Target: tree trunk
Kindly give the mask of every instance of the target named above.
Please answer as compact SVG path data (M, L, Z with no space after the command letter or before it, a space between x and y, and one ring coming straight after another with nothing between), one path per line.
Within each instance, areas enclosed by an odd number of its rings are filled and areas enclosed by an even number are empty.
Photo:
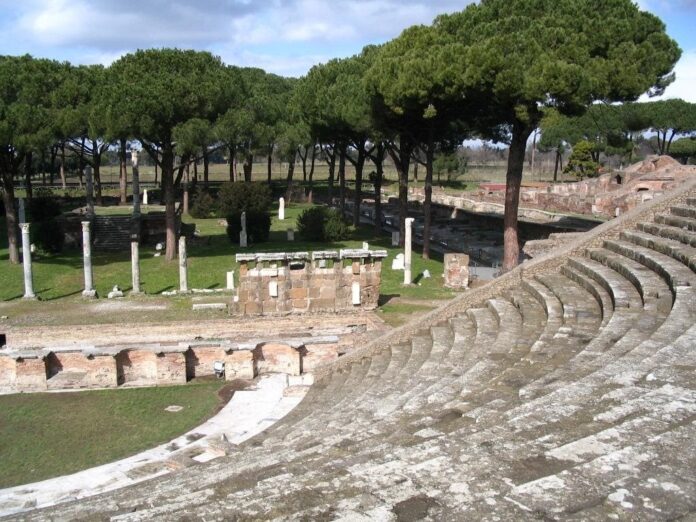
M81 140L80 152L78 156L78 170L79 188L82 189L83 187L83 180L84 166L85 164L84 159L85 143L86 139L83 137Z
M32 179L33 154L31 151L26 153L25 158L25 185L26 197L29 201L33 198Z
M389 148L389 153L396 166L399 179L399 242L400 246L404 246L405 232L405 220L408 214L408 180L410 160L414 147L409 138L402 135L400 136L398 148L393 146Z
M291 200L292 189L294 172L295 168L296 152L294 150L289 159L288 172L286 182L287 186L286 189L285 198L286 204L289 204Z
M307 202L311 204L313 201L313 178L315 170L316 156L316 146L314 146L312 152L311 163L309 175L309 186L307 196Z
M93 178L95 193L95 201L97 206L103 206L102 186L101 182L101 178L100 163L96 160L93 170Z
M58 153L58 147L54 145L51 149L50 161L49 178L49 182L51 186L53 185L56 172L57 168L56 167L56 161Z
M557 148L556 153L555 162L553 179L554 183L557 182L557 177L559 168L559 164L561 155L560 151Z
M435 147L431 136L426 152L426 175L424 185L424 191L425 199L423 205L424 220L423 239L423 246L422 255L423 259L430 259L430 232L432 217L432 189L433 173L434 151Z
M193 175L192 184L195 188L198 182L198 161L194 159L193 164Z
M189 187L190 165L186 165L185 178L183 189L183 214L189 215Z
M341 216L345 219L345 175L346 157L346 153L345 146L341 144L339 153L339 167L338 171L339 183L339 205Z
M170 144L166 144L162 149L161 162L162 172L161 183L165 208L166 232L166 244L165 257L167 261L171 261L176 257L177 250L175 196L174 185L174 154Z
M332 147L332 153L329 155L327 152L328 160L329 173L328 182L328 190L327 188L328 196L328 201L331 205L333 196L335 174L336 158L336 147L335 143Z
M271 184L272 180L272 157L273 151L272 147L273 146L269 147L269 151L267 157L267 176L268 184Z
M355 172L354 208L353 217L353 225L357 228L360 224L360 214L362 198L362 181L365 159L365 143L362 143L358 148L358 156L357 160L354 164Z
M8 242L9 260L11 264L20 264L18 242L18 228L17 217L14 202L14 193L13 172L2 172L3 197L3 201L5 208L5 212Z
M518 212L520 191L527 141L535 126L516 122L513 126L512 141L510 145L506 178L506 187L504 221L504 247L503 270L508 271L516 267L519 261L519 255L520 249L518 235Z
M203 179L204 189L207 191L209 187L209 153L206 146L203 149ZM187 171L187 177L188 175L188 169Z
M414 182L417 183L418 181L418 176L419 164L416 160L414 163L413 173L414 175Z
M119 141L119 205L127 205L127 142L125 138L121 138ZM93 144L95 152L96 152L98 145L94 140ZM95 172L97 169L97 159L95 154Z
M382 228L381 217L382 213L381 200L381 190L383 175L383 164L385 153L384 143L378 143L375 156L372 158L376 168L376 175L374 183L375 195L375 224L374 233L375 237L380 237L382 233Z
M154 180L154 185L157 186L158 182L158 165L156 161L155 162L154 169L155 173ZM155 153L158 157L159 155L159 154L156 150Z
M236 146L228 146L229 154L229 178L230 182L234 182L236 179L236 171L235 167L236 155Z
M251 182L252 180L253 158L253 154L249 153L246 156L245 161L243 165L244 177L244 182Z
M59 172L61 180L63 190L66 190L66 184L65 161L65 145L63 142L61 145L61 156Z

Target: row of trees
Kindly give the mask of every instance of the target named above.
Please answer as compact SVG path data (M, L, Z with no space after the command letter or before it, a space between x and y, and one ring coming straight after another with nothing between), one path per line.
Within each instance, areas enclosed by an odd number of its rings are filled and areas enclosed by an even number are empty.
M175 253L175 189L182 181L186 165L202 158L205 167L210 151L223 146L230 157L230 178L237 179L234 157L242 160L243 180L250 180L253 156L279 154L289 163L287 181L290 190L298 157L311 187L315 160L320 152L329 161L329 192L332 196L337 182L342 208L345 204L345 164L352 163L355 169L354 220L359 220L363 172L367 162L374 163L374 185L379 194L385 158L391 158L399 175L401 232L406 215L409 166L415 161L425 166L425 218L423 255L428 257L433 164L437 154L450 152L468 136L509 143L505 221L505 269L513 268L518 261L517 210L527 140L551 108L564 116L580 115L597 100L608 102L634 100L644 93L659 94L673 78L670 73L681 52L657 17L639 10L631 0L483 0L457 13L438 17L431 26L414 26L383 46L367 46L359 55L316 66L300 80L282 78L257 70L226 66L209 53L168 49L140 51L122 57L107 68L83 67L26 57L0 58L0 162L12 261L17 261L13 190L22 164L31 166L31 155L65 146L77 151L80 160L92 165L98 187L100 158L109 147L118 146L124 175L127 142L137 140L160 169L167 219L166 256L172 259Z
M556 153L555 176L558 172L563 153L569 148L581 143L583 148L589 148L594 164L599 162L600 154L617 155L630 162L638 140L644 138L646 132L653 135L656 153L681 155L682 150L689 141L688 137L696 134L696 104L686 102L680 99L672 99L661 101L638 103L626 103L614 105L603 103L594 104L584 114L577 116L564 116L554 109L547 111L540 124L542 133L539 148L543 151L552 151ZM674 140L681 137L687 141Z

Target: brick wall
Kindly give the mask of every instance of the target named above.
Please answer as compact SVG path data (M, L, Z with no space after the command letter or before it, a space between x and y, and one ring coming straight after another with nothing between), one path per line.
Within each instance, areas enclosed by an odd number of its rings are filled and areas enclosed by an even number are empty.
M376 309L378 302L382 259L386 257L387 251L349 250L307 253L247 254L237 254L237 261L240 265L236 312L247 315L298 312L338 311L361 309L366 310Z

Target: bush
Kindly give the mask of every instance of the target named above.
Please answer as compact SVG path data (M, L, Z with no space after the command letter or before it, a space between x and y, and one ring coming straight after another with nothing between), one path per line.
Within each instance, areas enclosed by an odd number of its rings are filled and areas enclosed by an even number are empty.
M218 195L218 208L220 216L225 216L237 214L241 214L242 211L246 211L248 216L250 212L257 214L266 213L271 205L272 199L271 189L266 183L258 182L253 182L235 183L229 182L222 185Z
M259 243L266 242L270 236L271 219L270 215L265 211L261 212L250 211L246 211L247 235L249 243ZM238 245L241 229L241 211L231 213L226 216L227 222L227 234L231 242Z
M52 220L57 216L61 215L62 211L59 203L54 199L47 197L38 197L28 201L28 217L30 222L35 223Z
M580 140L573 148L571 155L565 168L563 173L569 173L573 174L582 180L586 177L595 177L599 175L599 166L594 160L592 156L593 144L586 140Z
M57 221L53 219L38 222L33 225L31 229L32 240L39 248L45 252L54 253L59 253L63 250L64 242L64 233L61 224Z
M298 230L299 235L304 239L308 241L321 241L332 242L342 240L347 238L350 232L350 228L342 219L338 211L321 206L317 206L304 210L297 220Z
M216 217L217 209L214 199L208 192L202 190L195 192L190 212L191 216L198 219L204 219L214 217Z

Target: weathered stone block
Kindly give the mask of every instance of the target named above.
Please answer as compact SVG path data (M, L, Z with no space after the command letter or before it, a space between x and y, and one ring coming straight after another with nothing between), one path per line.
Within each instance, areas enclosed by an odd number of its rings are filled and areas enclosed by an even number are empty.
M449 253L444 255L444 271L445 277L444 286L456 289L463 289L468 287L469 281L469 255L458 253Z
M293 300L301 299L305 299L307 297L308 293L307 289L305 288L292 288L289 292L289 298Z
M258 374L269 373L286 373L290 375L299 375L301 372L301 357L299 351L287 345L278 343L267 343L257 347L254 351L254 357Z
M254 357L252 351L232 351L234 352L227 353L224 359L225 363L225 377L228 381L236 379L253 379L255 376L255 372Z

